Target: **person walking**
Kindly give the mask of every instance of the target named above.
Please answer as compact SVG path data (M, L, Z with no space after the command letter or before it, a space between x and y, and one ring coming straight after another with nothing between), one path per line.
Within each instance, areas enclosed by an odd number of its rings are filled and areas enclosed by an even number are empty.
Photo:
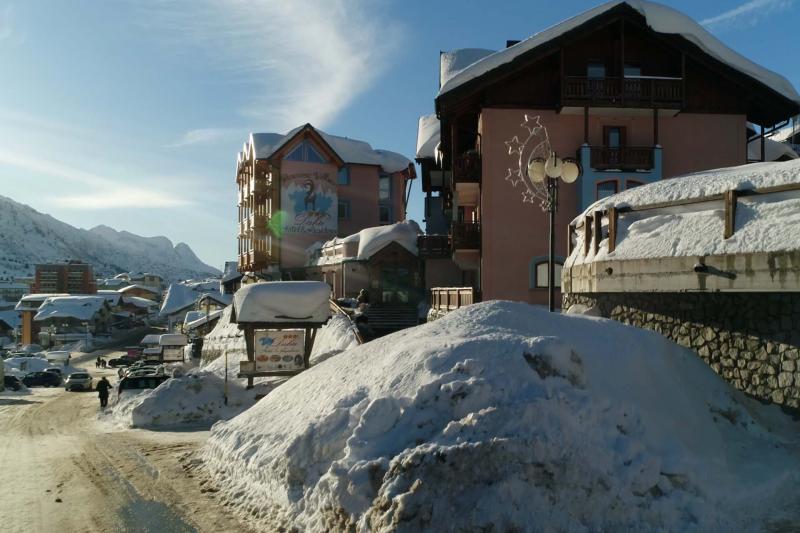
M108 401L109 391L111 387L110 383L104 375L95 387L97 391L99 396L101 409L106 408Z

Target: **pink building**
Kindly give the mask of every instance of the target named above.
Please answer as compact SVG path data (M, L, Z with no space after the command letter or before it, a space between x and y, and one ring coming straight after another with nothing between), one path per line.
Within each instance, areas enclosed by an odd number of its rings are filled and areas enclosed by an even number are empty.
M755 64L730 49L684 15L665 6L644 1L608 2L497 52L473 49L444 53L435 115L420 119L417 160L421 164L428 233L449 235L447 255L460 270L460 275L450 275L452 285L462 281L480 291L482 299L509 299L541 304L547 303L548 222L538 203L525 203L510 174L530 147L526 118L537 117L548 133L551 147L559 156L576 158L583 172L575 183L560 185L556 235L563 236L570 220L598 199L643 184L696 171L744 164L748 161L747 123L759 124L762 138L800 111L800 97L786 79ZM426 263L426 277L453 268L442 259L441 246L420 245L420 251L433 250ZM560 266L571 244L560 237L557 244L556 281L560 286Z
M363 228L395 223L405 218L407 189L415 175L413 163L400 154L374 149L366 142L330 135L307 124L284 134L254 132L237 157L237 182L239 190L239 253L238 268L240 272L256 272L276 277L306 265L306 250L310 245L357 232Z

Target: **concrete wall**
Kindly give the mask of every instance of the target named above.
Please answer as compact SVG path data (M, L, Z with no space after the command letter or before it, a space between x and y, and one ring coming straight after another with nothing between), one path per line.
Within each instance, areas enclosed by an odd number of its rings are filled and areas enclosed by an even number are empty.
M379 221L378 198L380 169L374 166L360 165L348 165L350 176L350 185L338 185L339 199L349 201L351 214L350 219L339 221L339 228L338 235L342 237L350 235L366 228L380 225ZM403 207L403 179L401 173L393 173L391 177L391 189L392 223L403 220L405 215Z
M619 293L567 294L564 298L564 309L573 304L582 304L596 308L602 316L639 327L653 330L694 351L718 373L738 389L758 398L795 408L800 407L800 292L767 293L753 292L693 292L659 293Z

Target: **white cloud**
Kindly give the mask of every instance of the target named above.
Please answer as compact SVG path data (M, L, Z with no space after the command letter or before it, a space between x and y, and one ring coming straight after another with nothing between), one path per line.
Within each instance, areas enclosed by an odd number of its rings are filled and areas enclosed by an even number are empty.
M199 46L210 59L219 61L232 81L245 81L253 84L252 97L241 109L241 115L273 131L285 131L307 121L324 128L359 95L368 89L390 64L392 53L400 44L400 29L395 21L387 20L380 2L365 0L209 0L197 1L176 0L158 4L158 8L148 11L148 24L159 23L167 29L167 34L188 40L176 44Z
M242 138L242 132L234 129L222 128L203 128L201 129L195 129L187 131L179 140L170 146L173 147L181 147L195 145L211 144L223 140L237 138Z
M119 181L79 169L73 168L61 162L53 161L37 156L26 155L16 152L0 150L0 163L23 170L31 174L37 174L72 182L83 187L78 194L52 196L48 199L52 204L67 208L80 209L105 209L129 207L142 208L163 208L190 205L192 202L183 196L158 188L148 187L147 183L141 183L135 187L119 183Z
M785 10L792 6L794 0L751 0L734 8L715 16L704 19L700 23L710 29L722 29L730 27L752 26L758 23L763 17L773 13Z

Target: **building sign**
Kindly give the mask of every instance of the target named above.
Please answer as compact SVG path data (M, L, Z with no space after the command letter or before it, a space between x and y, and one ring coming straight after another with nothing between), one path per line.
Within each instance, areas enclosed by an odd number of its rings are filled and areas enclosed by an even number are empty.
M265 330L256 330L254 336L255 372L298 371L304 369L304 330L283 330L279 331Z
M302 173L300 174L285 175L281 177L281 208L286 214L282 221L282 233L318 233L323 234L336 233L338 228L338 204L336 183L329 173Z
M162 361L166 362L183 361L184 359L184 346L164 346L162 350Z

